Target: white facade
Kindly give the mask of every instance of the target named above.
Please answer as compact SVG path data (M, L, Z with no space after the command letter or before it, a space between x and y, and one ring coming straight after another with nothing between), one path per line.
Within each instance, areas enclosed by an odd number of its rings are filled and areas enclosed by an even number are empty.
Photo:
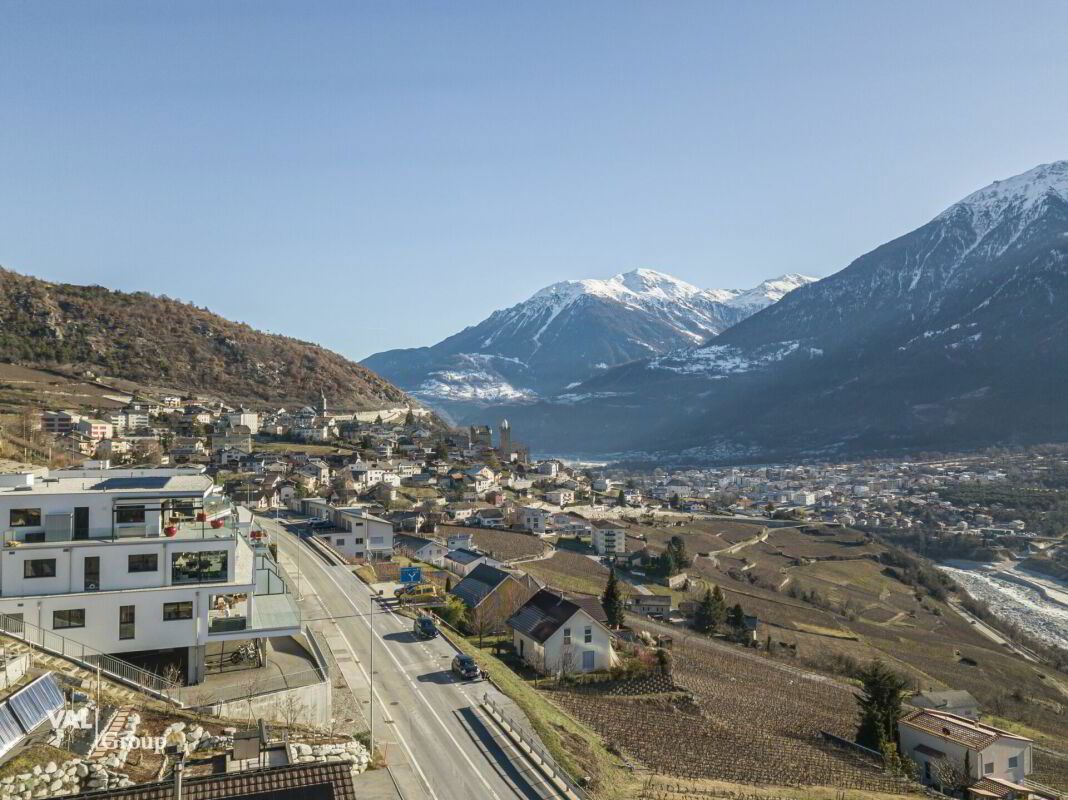
M520 527L530 531L536 535L543 536L547 534L548 530L548 523L551 517L551 513L545 509L533 507L525 506L517 510L517 517Z
M593 525L592 538L592 545L595 552L599 555L609 555L624 554L626 550L626 531L621 527L607 524L603 521L595 521Z
M245 538L252 519L239 520L228 502L212 495L212 479L186 470L57 470L41 480L26 475L0 476L0 521L5 527L0 557L0 613L107 654L188 649L189 679L194 683L203 677L205 644L213 640L261 638L300 631L295 615L280 628L257 630L257 546ZM278 598L264 599L266 611Z
M615 661L611 645L612 634L583 610L579 609L571 618L542 644L513 628L513 643L516 653L534 669L547 674L587 672L610 668Z
M575 498L575 492L567 489L549 490L545 495L546 501L562 507L573 503Z
M898 726L901 753L914 761L918 767L918 777L924 785L939 784L940 762L944 761L960 769L968 762L971 777L977 780L984 778L1021 784L1032 769L1031 740L964 717L925 709L908 714L899 721Z
M334 510L333 519L340 532L333 532L321 534L326 538L343 554L350 557L363 559L386 558L392 556L394 544L392 523L368 513L363 508L342 508Z

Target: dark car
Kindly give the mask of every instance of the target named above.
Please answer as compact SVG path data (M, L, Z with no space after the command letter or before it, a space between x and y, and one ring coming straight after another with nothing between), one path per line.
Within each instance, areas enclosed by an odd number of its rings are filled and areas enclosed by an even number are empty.
M451 671L462 679L469 680L475 679L479 677L480 671L476 663L472 657L467 655L457 655L452 659Z
M431 618L426 616L420 616L413 621L413 632L418 638L427 639L431 639L437 637L439 632Z

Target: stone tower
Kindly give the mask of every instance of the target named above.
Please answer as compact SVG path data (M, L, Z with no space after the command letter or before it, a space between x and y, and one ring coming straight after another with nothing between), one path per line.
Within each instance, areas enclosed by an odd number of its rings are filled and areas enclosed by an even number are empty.
M321 389L321 394L319 406L319 412L320 416L327 416L327 401L325 393L325 389Z
M499 424L499 449L502 455L507 456L511 448L511 435L510 424L506 418Z

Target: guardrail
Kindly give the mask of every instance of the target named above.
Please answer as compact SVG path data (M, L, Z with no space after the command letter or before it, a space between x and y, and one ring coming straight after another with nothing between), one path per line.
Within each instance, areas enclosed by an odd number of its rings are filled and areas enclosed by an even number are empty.
M567 772L562 768L558 764L539 742L529 736L506 715L500 707L488 694L483 694L483 706L496 719L498 723L526 749L532 757L536 758L541 767L550 779L564 785L564 793L579 800L589 800L589 796Z
M73 661L90 670L98 670L110 678L174 703L180 706L182 686L157 674L140 668L81 643L6 614L0 614L0 631L36 648Z

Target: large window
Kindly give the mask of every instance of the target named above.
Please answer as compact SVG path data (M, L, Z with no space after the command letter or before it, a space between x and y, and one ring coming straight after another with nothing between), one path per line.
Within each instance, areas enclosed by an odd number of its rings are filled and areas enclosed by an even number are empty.
M164 603L163 608L163 621L188 620L192 619L193 610L191 601Z
M115 520L117 524L143 524L145 521L145 506L118 506L115 511Z
M177 552L172 554L172 583L176 584L226 581L228 577L228 551Z
M1012 756L1008 758L1008 762L1007 766L1010 768L1017 768L1019 765L1019 756Z
M9 526L13 528L20 527L37 527L41 525L41 508L24 508L18 509L14 508L10 510L9 522Z
M119 640L126 640L135 638L135 606L131 605L119 606Z
M158 555L154 553L149 554L133 554L128 556L128 572L132 573L141 572L156 572L158 569Z
M56 576L56 559L29 559L24 562L24 578L51 578Z
M58 610L53 612L53 629L81 628L85 627L85 609L70 609L68 610Z

